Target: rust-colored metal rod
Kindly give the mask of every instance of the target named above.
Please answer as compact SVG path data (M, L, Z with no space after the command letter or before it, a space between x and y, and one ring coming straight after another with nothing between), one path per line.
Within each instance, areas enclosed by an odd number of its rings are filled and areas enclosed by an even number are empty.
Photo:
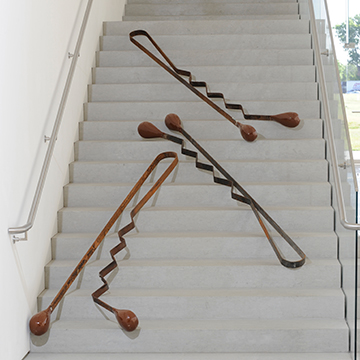
M99 272L99 276L104 284L93 293L92 296L95 303L114 313L119 323L124 325L121 326L127 331L132 331L136 329L138 324L138 319L130 314L112 307L98 298L109 289L109 285L105 277L118 266L115 255L127 246L123 236L132 230L135 226L134 218L142 208L156 192L161 185L174 169L178 162L178 158L176 153L166 153L173 155L165 157L175 157L172 162L162 174L151 188L142 198L132 210L130 213L131 222L121 228L118 234L120 242L115 247L110 250L110 254L113 261ZM148 170L148 174L149 176L153 169Z
M252 120L259 120L274 121L288 127L296 127L300 122L298 114L294 112L288 112L276 115L262 115L246 114L241 104L231 104L226 102L223 94L218 92L209 92L206 82L202 81L193 81L191 72L186 70L178 69L150 35L149 33L144 30L136 30L129 33L130 41L170 74L185 86L236 126L240 128L240 131L243 137L247 141L254 141L257 136L256 130L252 126L242 124L234 119L234 118L208 98L222 98L226 108L241 111L245 119ZM148 38L151 43L170 66L168 66L161 60L135 39L136 36L144 36ZM207 96L200 92L196 87L205 87ZM189 77L187 82L182 76Z
M178 158L176 152L165 152L158 155L131 190L127 196L118 208L85 254L66 281L48 307L44 310L34 315L29 321L30 331L35 335L42 335L47 332L50 325L50 320L51 314L64 296L81 271L117 220L145 181L156 167L159 162L167 158L175 158L164 173L167 177L174 168L178 162ZM136 315L129 310L121 310L113 311L115 308L108 309L114 312L120 324L124 329L128 330L129 324L133 326L136 322ZM158 180L149 192L153 190L155 186L160 186ZM163 174L159 179L163 179Z
M238 201L249 204L272 247L281 264L288 268L297 268L302 266L305 262L306 256L300 248L251 196L243 187L239 185L231 175L219 164L182 128L180 118L174 114L168 114L165 120L166 124L170 130L177 131L181 133L210 161L212 165L199 162L197 156L196 152L186 149L183 140L174 136L164 133L155 127L152 123L146 122L141 123L138 128L139 134L145 138L163 138L181 145L183 154L190 156L196 159L196 167L213 172L214 182L231 187L231 196ZM276 245L260 216L260 213L267 221L278 233L293 249L297 253L300 258L297 262L285 259ZM216 177L214 171L214 166L225 178ZM234 187L243 195L236 194L233 190Z

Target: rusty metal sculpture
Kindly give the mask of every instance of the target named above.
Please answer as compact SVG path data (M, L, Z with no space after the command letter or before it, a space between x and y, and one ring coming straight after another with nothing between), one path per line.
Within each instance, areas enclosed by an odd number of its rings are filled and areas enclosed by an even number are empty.
M119 231L120 243L111 250L111 255L114 261L99 273L104 285L92 294L94 301L113 313L121 327L127 331L131 331L135 330L138 324L138 320L135 314L129 310L120 310L110 306L98 299L108 288L107 281L103 278L117 266L114 255L126 246L125 240L121 237L134 228L133 216L137 213L154 194L169 175L174 169L178 162L178 155L174 152L165 152L160 154L155 158L118 208L98 236L71 274L48 307L48 308L34 315L31 319L29 324L31 333L40 336L47 332L50 325L50 318L51 314L64 296L69 288L112 227L143 184L157 166L160 161L167 158L175 158L146 194L139 202L131 212L131 222Z
M180 118L175 114L168 114L165 119L166 126L171 130L179 132L196 147L199 151L212 165L199 162L197 153L185 148L185 144L183 139L162 132L151 123L147 122L141 123L138 127L139 134L144 138L163 138L181 145L181 150L182 154L196 158L196 167L205 170L213 172L214 182L231 187L231 196L236 200L249 205L254 213L260 225L271 245L277 257L282 265L288 268L296 268L300 267L305 263L306 255L298 246L257 202L251 197L249 193L232 178L230 174L205 151L182 127ZM292 261L284 258L281 253L264 223L260 215L270 224L273 228L292 248L301 259L297 261ZM215 167L225 178L215 177L214 168ZM235 187L242 195L237 194L233 190Z
M243 124L236 120L229 114L211 100L209 98L219 98L223 99L225 107L229 109L241 111L245 119L250 120L257 120L274 121L291 128L299 125L300 121L298 114L294 112L288 112L276 115L262 115L246 114L241 104L231 104L226 102L223 94L218 92L209 92L206 82L202 81L193 81L191 72L184 70L178 69L155 41L145 30L136 30L129 33L130 41L164 69L214 109L237 127L239 128L242 136L246 141L251 142L257 138L257 133L255 128L250 125ZM144 36L148 38L151 43L169 65L167 65L160 59L134 38L137 36ZM202 87L206 89L206 96L195 87ZM187 82L182 76L189 77Z

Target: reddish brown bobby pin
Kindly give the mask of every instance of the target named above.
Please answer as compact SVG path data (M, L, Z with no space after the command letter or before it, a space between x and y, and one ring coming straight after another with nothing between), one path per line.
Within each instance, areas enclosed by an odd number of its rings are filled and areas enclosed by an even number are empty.
M156 167L159 162L167 158L175 158L148 192L130 213L134 216L151 197L174 169L178 162L178 158L176 152L165 152L160 154L155 158L118 208L78 264L50 304L46 309L34 315L31 319L29 324L31 333L38 336L45 334L48 330L50 325L50 318L52 313L86 264L112 227L118 219L140 188ZM109 306L97 298L108 289L106 280L102 278L104 285L92 294L94 301L108 310L114 313L117 320L122 328L127 331L131 331L135 330L138 324L138 320L135 314L129 310L120 310ZM112 250L112 255L119 251L126 246L125 241L120 238L120 244ZM120 230L121 236L132 229L134 226L133 221ZM110 271L106 268L102 272L103 277L118 265L112 263L109 265Z
M152 37L144 30L136 30L129 33L130 41L170 74L219 113L232 123L239 128L242 136L246 141L251 142L257 138L257 133L254 127L250 125L243 124L236 120L229 114L212 101L209 98L222 98L226 108L241 111L245 119L250 120L257 120L274 121L291 128L299 125L300 121L298 114L294 112L288 112L276 115L262 115L246 114L242 105L227 103L223 94L218 92L209 92L206 82L202 81L193 81L191 72L177 68ZM134 38L138 36L144 36L148 38L151 43L161 55L169 65L167 65ZM206 96L195 87L204 87L206 90ZM189 77L187 82L182 76Z

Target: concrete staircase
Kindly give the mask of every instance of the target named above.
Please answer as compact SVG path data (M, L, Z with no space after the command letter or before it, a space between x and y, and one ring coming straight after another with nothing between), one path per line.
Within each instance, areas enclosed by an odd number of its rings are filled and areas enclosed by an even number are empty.
M139 177L158 153L169 150L178 151L180 163L175 172L136 219L136 230L125 236L129 248L118 254L119 267L110 278L110 290L103 298L115 307L132 309L140 319L139 329L132 333L122 332L113 316L94 305L90 294L101 285L98 272L110 262L109 250L119 241L115 232L129 221L129 208L96 253L53 315L51 329L46 335L32 338L31 359L250 359L338 359L348 359L349 333L344 317L344 296L340 288L341 269L337 257L337 237L333 230L334 221L322 123L319 117L319 105L308 21L299 15L299 4L293 0L219 1L181 0L129 0L123 22L106 23L89 93L85 119L80 125L80 139L75 145L76 161L70 164L71 181L64 189L64 207L58 214L58 233L52 240L53 259L46 267L46 288L39 297L39 310L47 307L72 270ZM138 123L149 120L167 133L163 120L168 113L178 113L185 129L249 192L296 242L309 257L302 268L291 270L280 265L250 209L233 201L228 188L214 183L210 173L196 169L193 159L181 155L179 146L164 140L143 140L137 133ZM298 128L291 129L269 122L250 122L260 134L257 142L247 143L242 140L238 130L158 66L129 41L128 32L143 28L150 33L178 67L190 70L197 79L207 81L211 90L223 92L227 100L241 103L248 113L275 114L287 111L298 111L302 121ZM294 253L278 239L286 257L295 258ZM240 114L233 111L232 115L241 121ZM150 187L153 178L141 193Z

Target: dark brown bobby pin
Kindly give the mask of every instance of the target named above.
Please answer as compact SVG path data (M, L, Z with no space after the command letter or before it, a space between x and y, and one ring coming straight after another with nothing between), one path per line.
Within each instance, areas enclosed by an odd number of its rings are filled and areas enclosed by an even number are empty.
M246 192L244 188L237 183L234 178L223 169L221 165L212 158L182 127L180 118L175 114L168 114L165 119L166 126L171 130L179 132L195 146L204 157L210 161L212 165L199 162L197 153L185 148L184 140L174 136L165 133L156 128L152 123L146 122L141 123L138 127L138 131L141 136L145 138L163 138L181 145L181 150L182 154L196 158L196 167L213 172L214 182L231 187L231 196L238 201L248 204L250 206L275 253L281 264L288 268L298 268L305 264L306 255L298 246L257 202ZM297 261L293 261L285 259L276 245L265 225L260 215L262 215L264 218L276 231L293 249L301 258ZM214 166L225 178L216 177L214 171ZM236 194L233 190L233 188L237 189L242 195Z

